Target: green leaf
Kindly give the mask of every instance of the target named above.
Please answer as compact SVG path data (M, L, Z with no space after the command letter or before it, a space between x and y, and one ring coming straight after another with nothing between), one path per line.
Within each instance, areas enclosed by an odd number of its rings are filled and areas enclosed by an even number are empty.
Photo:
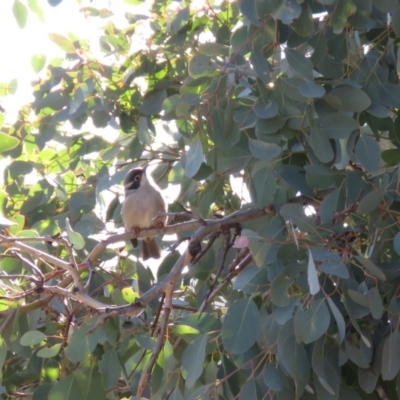
M358 159L361 164L366 170L370 172L374 172L378 170L380 166L381 150L378 143L371 137L367 135L361 135L357 141L355 148L355 153Z
M328 304L336 322L337 327L338 331L338 335L337 339L339 345L342 343L345 337L345 322L342 314L339 310L336 305L330 297L329 296L325 299L327 299Z
M102 385L101 376L97 368L97 364L93 364L89 367L85 367L81 368L75 372L76 378L78 380L81 390L80 399L106 399L106 393Z
M52 358L54 357L60 352L62 344L60 343L58 344L56 344L50 347L42 348L36 353L38 357L43 358Z
M31 11L35 13L40 20L41 22L45 22L45 19L44 14L42 8L38 5L38 1L40 0L28 0L28 5Z
M256 380L252 377L246 381L241 390L240 395L238 400L258 399L257 390L257 384Z
M390 149L382 151L381 156L382 160L387 164L390 166L396 165L400 163L400 150L398 149Z
M71 374L66 377L55 383L55 384L50 391L48 396L48 400L65 400L82 399L82 391L78 381L77 380L75 374Z
M370 260L366 258L361 255L356 255L355 257L362 265L365 268L367 273L382 281L386 281L386 277L384 273Z
M325 89L320 85L311 80L305 80L299 87L299 91L301 95L307 98L317 98L322 97L325 93Z
M359 126L357 122L352 118L345 114L340 112L338 113L333 113L318 119L315 124L315 129L318 134L324 135L328 138L335 139L347 139L354 130L358 130Z
M257 2L254 0L240 0L239 3L240 10L243 15L252 23L257 26L261 25L257 11Z
M175 14L170 26L170 30L175 33L175 32L178 33L179 32L186 27L189 22L190 16L189 7L185 7L180 9L175 13Z
M297 341L307 344L315 341L326 333L330 323L330 315L324 299L315 299L311 304L308 309L304 310L298 307L294 317L294 328Z
M341 180L341 177L336 170L333 170L322 165L316 163L313 165L309 165L305 166L306 175L306 179L309 186L313 188L320 189L325 189L335 184L336 182Z
M73 247L74 249L79 250L83 249L85 245L85 241L83 237L77 232L74 231L71 226L68 218L66 218L65 222L65 226L67 233L68 239L70 243Z
M397 331L395 331L390 333L389 337L386 340L383 347L382 362L382 380L391 380L395 378L398 373L400 369L400 333Z
M10 150L16 147L20 143L18 139L14 137L8 135L4 133L0 132L0 153Z
M296 394L295 398L296 400L300 399L309 381L310 369L310 365L307 354L304 348L303 344L297 342L294 336L290 336L282 343L280 359L282 363L287 371L294 380L295 384Z
M286 204L281 207L279 212L285 220L290 221L299 228L300 231L311 232L315 230L315 221L312 217L307 217L303 208L300 204Z
M192 78L196 79L201 77L205 77L216 76L218 72L216 66L209 56L202 54L197 53L189 62L188 68L189 74Z
M102 376L102 380L103 386L106 390L111 390L117 383L121 373L121 364L119 360L117 351L114 349L110 349L104 354L99 362L99 369Z
M96 346L98 342L98 329L91 332L92 326L85 325L73 332L69 339L67 347L65 349L65 356L73 362L79 362L83 360L87 354L92 353Z
M255 204L260 207L264 207L272 202L275 194L277 190L277 186L275 172L270 166L266 166L262 163L260 163L255 165L251 173L252 188L251 192L252 198Z
M234 170L234 171L242 169L250 160L251 158L249 151L241 146L235 146L228 150L214 149L207 153L207 164L213 167L217 171L223 173Z
M328 358L325 357L326 350L324 347L325 342L322 337L321 339L317 340L314 346L312 354L312 363L313 371L319 379L314 381L317 389L318 397L324 398L321 392L326 392L324 396L328 395L326 398L331 398L329 395L333 396L332 398L338 398L339 391L340 385L340 378L335 370L330 363Z
M262 80L267 85L271 80L271 70L270 65L263 52L263 46L255 46L252 50L250 57L250 61L256 73L258 78ZM254 0L245 0L248 2L254 3Z
M203 365L205 357L205 351L207 340L208 335L209 334L205 333L196 338L194 341L187 346L182 356L182 364L183 374L186 379L186 386L189 388L193 387L193 386L201 375L203 371Z
M59 34L55 33L49 33L48 35L51 41L53 42L63 50L68 53L73 53L75 52L75 48L72 42L67 38Z
M252 155L256 158L262 160L271 160L277 157L281 154L282 148L274 143L268 143L263 141L249 138L249 149Z
M0 338L0 369L3 369L4 363L6 359L7 353L7 347L5 342L3 338Z
M369 307L371 309L371 313L374 318L380 320L384 311L382 299L380 295L379 291L377 287L372 287L369 291L368 293Z
M238 124L235 122L233 113L230 105L229 104L224 108L218 105L212 111L210 115L207 120L207 131L210 137L214 142L218 148L223 149L229 149L236 144L237 144L240 138L240 132Z
M252 299L249 298L236 301L233 305L229 307L228 311L223 320L222 333L222 340L226 350L234 354L242 354L252 347L258 337L261 321L259 311ZM247 328L251 326L251 330Z
M331 162L334 158L334 152L330 141L326 134L322 132L312 129L309 136L309 142L313 150L315 155L321 162L326 163Z
M307 279L311 295L315 295L316 294L320 291L320 287L316 268L311 251L309 249L308 256L307 277Z
M339 110L344 111L360 112L367 108L371 105L371 101L368 95L363 91L352 86L338 86L328 93L323 96L324 100L328 102L331 106ZM352 1L350 0L343 0L346 1Z
M11 94L15 94L16 90L17 92L18 85L18 81L15 79L10 80L12 81L5 83L1 83L0 81L0 96L7 96Z
M13 13L19 27L19 28L23 29L26 26L28 14L28 11L25 5L19 0L14 0L13 9Z
M364 214L369 214L377 208L378 208L380 204L385 196L385 190L381 189L375 189L362 198L358 205L356 212L361 215Z
M144 100L142 105L139 107L139 111L144 115L157 115L161 112L164 100L166 100L167 96L167 94L165 90L160 90L162 91L156 91L147 95Z
M397 37L400 37L400 8L397 4L397 7L391 16L391 18L393 29Z
M60 4L63 0L47 0L50 6L54 7Z
M357 8L352 0L339 0L336 6L331 15L330 20L334 33L338 34L342 32L346 25L348 19L356 12Z
M200 53L205 55L208 56L213 56L218 55L226 57L229 56L229 47L225 45L219 43L213 42L207 42L205 43L201 43L198 45L198 49Z
M298 2L287 1L283 1L284 7L277 10L272 14L275 19L281 19L284 24L289 25L293 22L293 20L299 17L301 13L301 8ZM282 3L282 1L278 0L279 1L275 1L272 3Z
M373 3L376 8L381 11L387 13L387 12L391 12L396 9L399 5L398 0L373 0Z
M254 110L257 116L260 118L266 119L276 117L279 111L277 104L273 101L264 102L264 100L260 97L258 97L255 103Z
M196 135L193 140L191 140L189 148L186 156L185 173L187 177L192 178L198 171L204 160L204 156L202 144L200 140L199 135Z
M393 240L393 246L395 251L399 256L400 254L400 232L397 232Z
M98 128L105 128L110 120L111 116L110 113L105 110L97 110L92 113L92 118L94 126ZM85 110L80 107L77 111L77 115L71 114L68 112L69 117L71 118L75 118L81 114L81 113ZM86 103L82 103L83 106Z
M146 1L144 0L124 0L124 3L129 4L135 6L143 4Z
M313 65L310 59L305 57L304 55L297 50L288 48L286 48L285 52L287 60L291 68L297 73L301 76L309 80L313 80Z
M285 307L289 305L292 299L289 293L289 288L293 283L294 277L288 276L288 272L285 268L273 281L271 287L271 299L274 304L279 307Z
M44 67L46 60L46 56L43 54L36 54L32 56L31 63L33 70L37 73L41 71Z
M41 343L42 341L46 339L46 335L43 332L35 330L30 330L32 331L28 331L23 334L20 340L21 345L24 346L34 346Z
M302 5L302 9L301 13L299 17L293 20L291 27L298 35L302 36L307 37L311 35L314 27L313 14L309 4L304 2Z

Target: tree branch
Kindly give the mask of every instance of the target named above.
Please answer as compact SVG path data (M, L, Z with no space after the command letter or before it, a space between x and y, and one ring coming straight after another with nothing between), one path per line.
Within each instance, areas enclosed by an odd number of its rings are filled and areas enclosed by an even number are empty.
M133 238L150 237L166 234L174 234L197 229L192 236L187 249L179 258L167 276L148 290L134 303L127 305L110 307L93 299L90 296L59 289L64 289L73 282L72 276L68 275L56 286L47 286L46 290L52 292L29 304L20 306L19 313L25 313L43 307L51 300L56 293L72 298L94 308L98 311L109 315L120 315L133 316L139 314L148 303L169 288L174 286L182 271L201 250L201 242L207 235L239 224L248 221L262 217L273 211L269 206L262 209L253 208L236 212L218 220L190 221L175 225L169 226L164 229L143 229L138 234L131 232L113 235L98 244L89 255L84 262L78 265L79 272L86 269L89 262L93 262L109 244ZM6 237L0 235L0 244L28 253L37 258L62 268L70 272L71 264L15 240L10 240ZM6 317L10 311L0 312L0 317ZM106 314L102 318L107 318Z

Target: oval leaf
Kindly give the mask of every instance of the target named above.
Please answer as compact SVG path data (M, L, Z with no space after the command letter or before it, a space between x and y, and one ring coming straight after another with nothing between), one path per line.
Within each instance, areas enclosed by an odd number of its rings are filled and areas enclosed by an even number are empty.
M359 89L355 88L351 86L339 86L334 89L323 97L331 106L339 110L357 112L363 111L371 105L371 101L368 95L363 91Z
M0 132L0 153L10 150L14 148L19 144L19 140L16 138Z
M72 245L73 245L74 249L79 250L83 249L85 245L85 241L81 235L77 232L73 231L68 218L66 218L65 225L69 241Z
M252 299L244 299L235 302L229 309L223 321L222 334L222 339L226 350L234 354L242 354L248 350L255 342L258 336L260 328L260 314L258 309Z
M19 0L14 0L13 11L13 13L19 27L19 28L23 29L26 25L28 15L28 11L25 5Z
M204 159L203 148L200 139L197 134L191 142L186 156L185 173L187 177L192 178L198 171Z
M324 299L317 299L312 302L309 308L305 310L298 308L294 317L294 325L295 335L298 342L302 342L307 344L315 341L323 335L324 335L328 328L330 323L330 314Z
M385 191L382 189L376 189L369 193L364 197L362 199L359 203L358 207L357 208L357 213L360 214L369 214L377 208L383 199L385 195Z
M51 41L52 41L63 50L68 53L72 53L75 52L75 48L72 42L67 38L59 34L53 33L49 33L48 35Z
M400 333L397 331L393 331L386 340L383 347L382 364L382 378L385 380L392 380L398 373L400 369Z
M36 345L40 343L44 340L46 339L46 335L40 331L34 330L30 330L32 331L28 331L23 334L20 340L21 345L24 346L32 346Z
M72 333L69 339L68 345L65 350L65 355L73 362L78 362L82 361L84 357L92 352L95 348L98 342L97 337L97 329L90 333L92 326L84 326L76 331Z
M191 343L188 346L185 350L182 356L182 366L184 374L186 374L186 384L188 388L192 387L203 372L203 364L205 357L205 351L207 340L207 334L202 334Z
M36 73L40 72L43 68L45 64L46 60L46 56L43 54L36 54L32 56L31 63L33 69Z
M263 141L249 138L249 149L252 155L256 158L262 160L271 160L277 157L281 154L282 148L276 144L272 143L267 143Z

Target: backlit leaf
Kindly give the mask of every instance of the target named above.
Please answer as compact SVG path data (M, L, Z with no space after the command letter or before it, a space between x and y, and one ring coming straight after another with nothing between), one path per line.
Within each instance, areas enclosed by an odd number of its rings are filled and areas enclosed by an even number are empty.
M56 33L49 33L48 35L51 41L52 41L63 50L66 52L71 53L75 51L75 48L72 42L67 38L66 37Z
M19 140L16 138L12 136L10 136L4 133L0 132L0 153L10 150L14 148L19 144Z
M14 0L13 9L13 13L19 27L19 28L23 29L25 27L27 20L28 15L28 11L25 5L19 0Z

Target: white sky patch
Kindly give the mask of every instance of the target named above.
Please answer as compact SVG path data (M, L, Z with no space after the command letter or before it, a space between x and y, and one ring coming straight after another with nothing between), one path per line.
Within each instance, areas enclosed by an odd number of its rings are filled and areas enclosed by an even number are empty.
M56 57L65 58L65 52L49 39L48 34L55 33L65 36L71 33L79 38L89 40L91 49L97 56L101 56L99 49L99 38L106 23L111 20L118 26L129 25L124 15L129 6L123 3L123 0L97 0L93 2L83 0L80 5L75 1L63 1L57 7L52 7L45 1L38 2L44 13L45 23L41 22L35 14L29 10L27 23L23 30L19 28L12 12L13 1L0 1L0 35L3 39L0 46L3 57L0 69L0 82L9 82L13 79L18 79L18 88L16 94L6 97L0 97L0 103L6 110L6 116L7 122L11 123L15 121L17 111L24 105L32 101L32 81L37 80L38 77L31 67L31 59L34 54L45 54L47 62ZM104 8L110 9L113 13L112 17L103 19L99 17L86 17L80 9L89 6L99 9ZM38 74L40 75L46 74L46 68ZM132 8L132 14L138 8Z

